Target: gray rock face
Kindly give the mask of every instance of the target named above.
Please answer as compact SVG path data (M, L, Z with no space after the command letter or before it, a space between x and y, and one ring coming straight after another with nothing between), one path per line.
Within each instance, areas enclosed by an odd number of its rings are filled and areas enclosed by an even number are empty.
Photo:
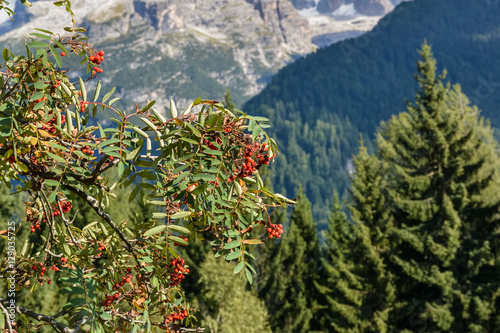
M320 0L318 4L317 9L320 13L331 13L338 9L344 2L342 1L344 0Z
M299 10L315 7L315 1L313 0L291 0L291 1L295 8Z
M386 14L392 10L394 6L405 0L320 0L317 6L317 10L321 13L326 14L330 14L344 5L354 4L354 7L359 14L370 16L381 16Z
M384 6L382 1L378 0L359 0L355 2L355 7L357 11L366 15L373 16L381 16L385 14L386 14L386 9Z

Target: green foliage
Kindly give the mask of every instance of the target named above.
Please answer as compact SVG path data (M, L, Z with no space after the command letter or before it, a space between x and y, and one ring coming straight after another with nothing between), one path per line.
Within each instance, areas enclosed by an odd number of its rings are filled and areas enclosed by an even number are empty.
M266 308L263 301L259 299L256 291L245 289L245 284L234 277L233 268L212 255L207 255L199 270L201 290L198 296L197 301L201 316L203 318L201 322L208 332L261 333L259 332L271 333L268 321L268 316Z

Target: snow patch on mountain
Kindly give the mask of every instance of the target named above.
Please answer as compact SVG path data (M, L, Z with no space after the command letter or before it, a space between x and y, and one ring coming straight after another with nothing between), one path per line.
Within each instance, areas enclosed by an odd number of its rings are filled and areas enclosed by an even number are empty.
M364 9L366 13L373 13L373 8L362 6L366 3L356 0L348 2L344 0L313 0L315 1L291 0L298 10L298 13L308 21L310 28L313 43L320 47L324 47L342 40L355 37L373 29L380 19L390 12L403 1L414 1L412 0L375 0L369 3L372 6L376 5L378 9L383 10L383 15L370 15L360 12L357 8ZM331 8L331 11L325 11L325 8ZM318 7L322 1L321 11Z
M361 14L357 12L355 8L354 3L350 4L344 4L342 5L336 10L331 14L333 18L340 20L347 20L355 18L361 15Z

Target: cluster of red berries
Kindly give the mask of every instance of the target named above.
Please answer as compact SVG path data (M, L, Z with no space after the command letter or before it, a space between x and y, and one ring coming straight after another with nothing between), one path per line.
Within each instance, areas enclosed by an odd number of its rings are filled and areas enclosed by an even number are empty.
M166 325L171 322L180 321L184 319L188 316L188 314L187 310L184 310L177 313L171 313L165 320L165 325Z
M206 139L204 139L203 144L207 146L212 150L219 150L213 143ZM219 143L218 141L220 141L220 138L217 137L216 142Z
M109 163L114 161L115 157L111 156L109 156L108 159L110 162L106 162L105 165L107 166Z
M94 64L99 65L104 61L104 51L100 50L96 55L92 56L89 57L89 61ZM103 71L102 69L97 67L98 66L94 66L93 69L92 75L95 76L97 72L102 73Z
M64 201L60 203L61 207L63 211L63 213L68 213L73 207L71 202L69 201Z
M10 163L8 164L14 164L15 162L15 158L14 154L12 155L8 158L5 159Z
M60 270L55 263L51 268L52 271L54 271L58 272Z
M57 80L55 85L52 86L53 89L57 89L61 83L59 80Z
M32 216L27 216L27 222L31 223L31 232L35 232L38 228L39 231L41 229L40 222L40 221Z
M62 264L63 263L67 263L67 259L63 257L61 259Z
M99 251L104 251L105 249L105 247L103 243L102 242L98 242L99 247L98 248ZM103 252L100 252L96 254L97 257L101 257L102 253Z
M47 97L43 96L45 97L40 98L42 99L37 99L34 101L35 103L36 104L40 102L48 100L47 99Z
M269 238L271 239L274 237L276 238L280 238L283 233L283 225L281 224L276 224L270 223L270 225L268 229L267 230L269 234Z
M106 307L111 305L113 301L117 301L119 299L120 295L121 294L117 292L113 295L107 295L105 299L101 302L101 305Z
M127 273L122 279L119 283L117 283L113 286L113 290L117 290L121 287L126 283L131 283L132 277L131 273L131 269L129 266L127 269Z
M92 155L94 154L94 151L87 145L82 148L82 152L85 154Z
M64 214L68 213L73 207L71 202L69 201L62 201L61 203L61 207ZM55 208L54 207L53 215L54 217L61 216L61 212L59 209Z
M57 117L54 116L47 124L50 125L54 125L57 121ZM61 125L65 123L66 119L65 115L61 114Z
M185 263L184 259L178 258L180 259L172 259L171 262L170 267L174 267L174 273L171 274L170 279L170 286L176 286L180 284L180 282L186 277L182 274L188 274L190 270L184 267Z
M39 231L41 228L39 223L37 223L31 226L31 232L35 232L38 228Z
M95 72L98 73L102 73L103 71L103 69L96 66L94 66L93 69L94 70L93 73Z
M53 134L54 133L56 132L56 128L54 127L47 127L44 125L43 124L42 129L48 132Z
M42 125L42 129L47 131L50 133L54 133L56 132L56 128L54 126L55 123L56 125L57 119L55 116L51 119L50 119L48 123L46 125L48 126ZM61 115L61 125L65 123L66 119L65 115Z
M268 165L271 159L268 154L268 148L265 143L261 145L259 142L253 142L255 143L245 145L244 160L241 169L236 170L235 174L231 175L227 180L229 183L238 177L242 178L251 176L255 171L260 169L263 164Z
M36 266L38 265L33 265L32 268L32 270L36 272L39 271L39 276L40 278L44 276L46 269L46 268L43 263L38 263L39 267Z
M80 101L80 111L81 113L85 112L85 106L89 104L89 102L87 101Z

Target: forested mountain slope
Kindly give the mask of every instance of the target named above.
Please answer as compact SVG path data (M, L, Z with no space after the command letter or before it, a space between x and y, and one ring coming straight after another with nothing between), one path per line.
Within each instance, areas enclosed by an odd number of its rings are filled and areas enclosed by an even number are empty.
M275 127L274 131L283 153L276 162L273 182L276 189L293 196L301 184L313 204L315 216L321 219L326 218L326 204L331 198L335 188L342 193L348 181L349 160L357 150L360 130L366 139L371 139L378 124L404 108L404 98L412 96L416 88L413 76L418 55L416 51L426 39L432 46L440 68L448 68L448 81L462 84L464 92L482 111L482 115L491 119L492 125L500 127L500 0L416 0L402 4L380 22L372 32L328 47L297 61L281 70L263 91L244 105L245 112L270 117Z

